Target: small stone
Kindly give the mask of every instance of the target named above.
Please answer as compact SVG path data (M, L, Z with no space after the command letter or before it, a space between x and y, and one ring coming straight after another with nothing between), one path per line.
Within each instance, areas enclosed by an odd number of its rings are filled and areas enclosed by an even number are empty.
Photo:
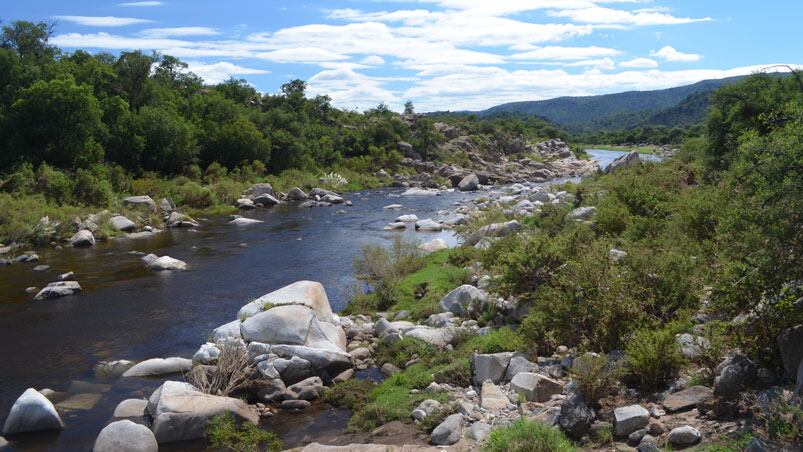
M300 411L307 408L312 404L308 401L304 400L284 400L281 404L281 408L288 411Z
M675 446L689 446L698 443L701 439L701 435L698 429L687 425L686 426L678 427L671 430L668 436L668 441Z
M462 435L463 418L461 414L453 414L448 417L432 431L430 438L430 442L435 445L451 445L459 441Z
M614 411L615 436L620 437L626 437L631 433L648 425L649 421L649 412L644 408L639 405L631 405L631 406L616 408Z

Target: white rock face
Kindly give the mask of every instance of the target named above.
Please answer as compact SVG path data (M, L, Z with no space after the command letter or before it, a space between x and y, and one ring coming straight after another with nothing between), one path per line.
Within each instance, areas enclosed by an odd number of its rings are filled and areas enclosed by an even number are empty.
M410 188L400 194L403 196L435 196L441 193L437 190L425 189L417 188Z
M192 368L192 360L178 357L165 358L167 359L157 358L150 359L139 363L133 366L121 375L124 377L141 377L165 375L170 374L186 372Z
M405 224L407 223L399 222L394 222L387 225L383 228L383 229L387 231L396 231L405 230L407 225Z
M504 378L508 366L514 353L507 352L493 354L477 354L473 356L473 361L472 365L474 377L475 386L479 386L488 380L498 384Z
M63 423L52 402L43 395L33 388L29 388L15 401L9 413L3 428L3 434L6 435L29 432L59 429L63 428Z
M629 406L616 408L614 412L615 436L620 437L626 437L631 433L644 427L649 423L649 412L644 408L639 405L633 405Z
M215 343L223 341L229 338L241 338L240 331L240 320L235 320L225 324L213 330L213 339Z
M57 281L49 284L35 295L34 300L40 300L54 298L72 295L79 293L82 289L79 283L75 281Z
M278 305L297 304L307 306L314 310L319 320L331 322L333 318L331 307L323 285L321 283L312 281L299 281L267 294L243 306L238 313L237 317L240 319L250 317L262 311L265 305Z
M96 242L93 234L88 230L84 229L79 231L72 236L69 240L70 244L75 247L88 247L93 246Z
M187 265L186 263L180 260L167 256L158 257L154 254L150 254L142 257L141 259L148 269L154 271L182 271L186 269Z
M244 341L254 341L271 344L281 344L300 345L334 351L344 351L340 337L336 330L341 327L330 326L323 326L321 321L317 317L315 311L304 305L279 305L248 318L241 324L241 335Z
M146 399L126 399L118 404L114 411L113 416L117 418L139 418L143 416L148 402Z
M428 253L431 253L450 248L448 245L443 239L433 239L432 241L419 245L418 248Z
M93 452L158 452L158 444L153 432L144 425L137 424L129 420L120 420L112 423L103 428L97 438L93 448Z
M190 384L173 381L167 381L153 393L149 399L146 411L153 419L152 429L158 444L195 439L204 437L206 425L214 417L228 412L232 414L237 422L249 422L253 425L257 425L259 417L245 402L238 399L210 395L200 392Z

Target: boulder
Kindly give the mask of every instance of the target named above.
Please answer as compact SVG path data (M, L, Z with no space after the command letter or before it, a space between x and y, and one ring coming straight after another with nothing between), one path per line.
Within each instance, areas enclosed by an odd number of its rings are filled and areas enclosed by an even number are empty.
M314 376L298 382L287 388L288 391L295 395L295 398L309 401L317 399L323 392L325 388L320 377Z
M480 242L481 239L486 238L496 238L505 236L518 230L521 226L519 222L515 220L512 220L508 222L496 223L484 226L468 236L465 240L465 244L469 246L473 246Z
M287 197L289 199L295 201L302 201L307 199L308 197L306 193L301 189L298 187L294 187L288 192Z
M497 383L501 382L513 355L511 352L503 352L505 353L487 354L474 354L472 363L473 379L475 386L479 386L488 380Z
M778 338L778 345L784 369L788 378L795 380L801 361L803 361L803 325L797 325L781 332Z
M139 208L144 208L152 212L156 212L157 208L156 204L150 196L145 195L143 196L133 196L124 198L122 202L124 206L128 207Z
M256 412L252 409L242 400L205 394L189 384L175 381L167 381L150 396L146 410L153 420L152 429L158 444L204 438L206 425L212 418L230 412L237 422L249 422L253 425L257 425L259 418Z
M220 326L213 330L213 339L215 343L223 341L230 338L241 338L241 324L240 320L235 320Z
M647 426L650 418L649 413L646 409L639 405L633 405L629 406L616 408L614 412L615 437L626 437L633 432Z
M407 215L402 215L396 218L394 222L401 223L414 223L418 221L418 217L416 215L412 214L405 214Z
M615 159L611 164L607 166L604 170L605 173L611 173L615 171L629 167L639 163L640 159L639 153L636 151L632 151Z
M491 433L492 429L491 425L481 421L480 422L476 422L471 425L466 434L466 437L470 439L479 443L482 443L488 436Z
M308 401L304 400L283 400L280 405L282 409L289 411L301 411L309 407L312 404Z
M3 430L4 435L39 431L60 429L63 428L63 423L52 402L39 392L32 388L29 388L15 401L9 413L4 425Z
M510 381L518 374L524 372L534 372L538 369L538 365L531 362L522 356L513 356L510 361L505 374L504 381Z
M707 387L698 385L690 387L681 391L671 394L664 399L663 404L664 408L669 412L675 412L688 410L696 407L713 399L714 393L712 389Z
M479 180L476 174L471 174L464 177L458 184L457 188L461 191L476 191L479 187Z
M511 389L517 393L524 396L527 401L543 403L549 401L552 396L562 392L563 386L558 382L540 374L528 372L520 372L514 376L510 383Z
M255 198L263 194L274 195L274 191L270 183L257 183L248 188L245 193L247 197Z
M419 404L417 408L412 411L411 416L414 420L418 421L422 420L436 411L442 407L441 403L432 399L428 399L423 401Z
M211 343L207 343L202 345L199 349L193 356L192 361L195 363L199 363L205 365L210 365L216 363L220 356L221 351L215 344Z
M608 257L611 261L616 262L621 262L626 258L627 254L625 251L614 248L613 248L609 250Z
M698 357L706 350L710 347L709 341L703 337L694 335L687 333L684 333L676 335L676 341L682 354L689 359L694 359Z
M192 367L192 360L178 357L172 357L170 358L155 358L140 362L123 373L122 377L143 377L156 376L188 372Z
M312 364L308 360L295 356L287 358L277 358L271 362L267 361L260 362L258 367L263 376L277 378L268 370L267 365L272 365L281 380L286 384L292 385L311 377L313 374Z
M448 244L442 239L434 239L431 241L420 245L417 247L427 253L431 253L443 250L449 248Z
M423 341L438 347L444 347L452 342L456 334L456 329L452 326L448 326L441 328L434 328L426 326L418 326L404 333L406 337L412 337Z
M93 452L158 452L158 444L153 432L144 425L137 424L129 420L122 420L111 423L102 429L94 444Z
M136 228L136 224L125 216L118 215L112 217L109 221L109 223L115 230L125 232L133 232Z
M400 194L400 196L436 196L441 193L437 190L417 188L409 188Z
M199 223L190 217L186 215L179 212L174 211L169 214L166 220L166 226L170 228L189 228L198 227Z
M351 357L349 354L342 351L336 351L313 348L304 346L280 344L271 346L270 351L281 357L290 358L294 356L304 359L310 362L312 368L312 372L323 377L325 381L330 379L353 367Z
M594 410L587 405L583 398L578 393L565 400L560 409L559 424L562 429L572 438L579 439L588 433L595 418Z
M241 210L250 210L255 208L255 204L253 200L248 198L239 198L235 203L236 207Z
M41 300L54 298L73 295L79 293L82 289L79 283L75 281L57 281L49 284L34 296L34 300Z
M672 429L667 438L670 444L681 447L690 446L698 443L701 439L701 433L695 428L687 425Z
M430 436L430 442L435 445L451 445L457 442L461 439L462 435L463 419L462 415L458 413L449 416L433 430Z
M175 259L169 256L163 256L159 257L153 254L149 254L142 257L141 260L150 271L182 271L186 269L187 264L181 260Z
M279 305L248 318L241 324L241 335L244 341L254 341L272 344L304 345L309 347L335 351L343 351L342 342L335 332L334 336L329 328L321 325L313 310L303 305ZM331 328L336 331L340 327Z
M250 317L262 311L266 305L280 305L295 304L307 306L314 310L319 320L330 322L333 320L332 312L330 304L324 288L321 283L312 281L299 281L267 294L243 306L239 311L237 317L241 319L245 317Z
M265 193L254 197L252 200L253 204L257 205L261 205L265 207L273 206L279 204L279 200L272 194Z
M141 418L144 414L148 401L145 399L126 399L119 403L116 407L112 415L117 418Z
M168 213L176 210L176 206L172 199L168 197L166 197L161 199L159 205L159 209L164 213Z
M466 317L480 313L487 302L487 296L485 292L471 285L462 285L447 294L440 302L440 306L442 310L450 312L461 317Z
M96 378L103 379L118 378L125 372L136 364L135 362L127 360L116 360L114 361L101 361L95 366L94 371Z
M86 247L93 246L96 242L96 241L92 233L88 230L84 229L77 232L69 239L69 243L74 247Z
M510 402L508 398L499 387L489 380L487 380L482 384L480 392L480 405L483 409L490 410L501 410L506 408Z
M405 230L406 228L406 223L400 222L394 222L387 225L383 228L383 229L387 231L392 231Z
M725 399L734 399L738 397L742 389L752 382L756 373L756 364L748 358L742 355L734 355L725 360L717 366L717 375L714 380L714 393L718 396Z
M440 232L443 227L441 223L436 222L431 219L423 219L425 220L420 220L415 223L415 228L417 231L421 231Z
M577 220L584 221L589 219L596 214L596 207L592 206L585 207L580 207L575 209L567 215L567 218L571 220Z

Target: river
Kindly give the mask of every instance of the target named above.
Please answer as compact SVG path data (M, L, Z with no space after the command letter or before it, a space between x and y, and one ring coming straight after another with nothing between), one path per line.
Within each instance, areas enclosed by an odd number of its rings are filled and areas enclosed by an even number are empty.
M452 192L437 196L397 197L402 190L381 189L346 194L354 206L302 209L290 205L252 211L246 215L265 222L241 227L228 224L225 217L204 218L196 233L188 230L169 230L149 238L112 240L87 249L39 249L40 263L51 266L46 272L33 272L33 264L14 264L0 269L0 426L16 398L28 387L64 390L72 380L96 382L92 369L98 361L176 356L190 357L215 327L234 319L239 308L250 300L298 280L319 280L325 287L334 311L344 308L349 288L354 286L353 261L365 244L382 243L401 235L423 241L441 237L451 244L457 243L452 233L385 232L381 229L398 215L412 212L420 218L437 218L437 212L482 194ZM133 397L147 397L161 380L117 379L91 410L71 412L63 417L67 427L62 431L14 439L13 450L88 450L120 400ZM73 271L84 290L80 295L42 301L31 301L32 295L23 292L29 286L42 287L66 271ZM190 264L186 272L150 273L130 251L169 255ZM623 152L590 150L590 156L604 167ZM383 206L398 203L404 206L400 211L384 210ZM304 438L297 432L285 432L295 438ZM310 419L310 424L321 423L320 419ZM343 427L337 421L329 427Z

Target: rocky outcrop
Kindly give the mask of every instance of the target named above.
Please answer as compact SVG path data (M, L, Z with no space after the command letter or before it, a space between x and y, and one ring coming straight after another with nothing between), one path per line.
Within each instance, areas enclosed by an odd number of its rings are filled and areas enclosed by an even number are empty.
M153 432L144 425L137 424L129 420L122 420L111 423L102 429L94 444L93 452L158 452L158 444Z
M32 388L29 388L16 400L11 409L5 422L3 429L3 435L59 429L63 428L63 423L52 402L39 392Z
M212 418L225 413L231 413L237 422L248 422L254 425L258 423L259 418L256 412L244 402L238 399L210 395L202 392L188 383L172 381L167 381L154 392L149 399L146 411L153 419L152 429L156 439L159 444L203 438L206 426Z
M240 309L237 315L239 319L250 317L264 310L266 306L270 306L294 304L307 306L315 312L317 318L322 321L333 322L333 315L329 301L324 288L321 283L313 281L299 281L267 294L247 304Z

